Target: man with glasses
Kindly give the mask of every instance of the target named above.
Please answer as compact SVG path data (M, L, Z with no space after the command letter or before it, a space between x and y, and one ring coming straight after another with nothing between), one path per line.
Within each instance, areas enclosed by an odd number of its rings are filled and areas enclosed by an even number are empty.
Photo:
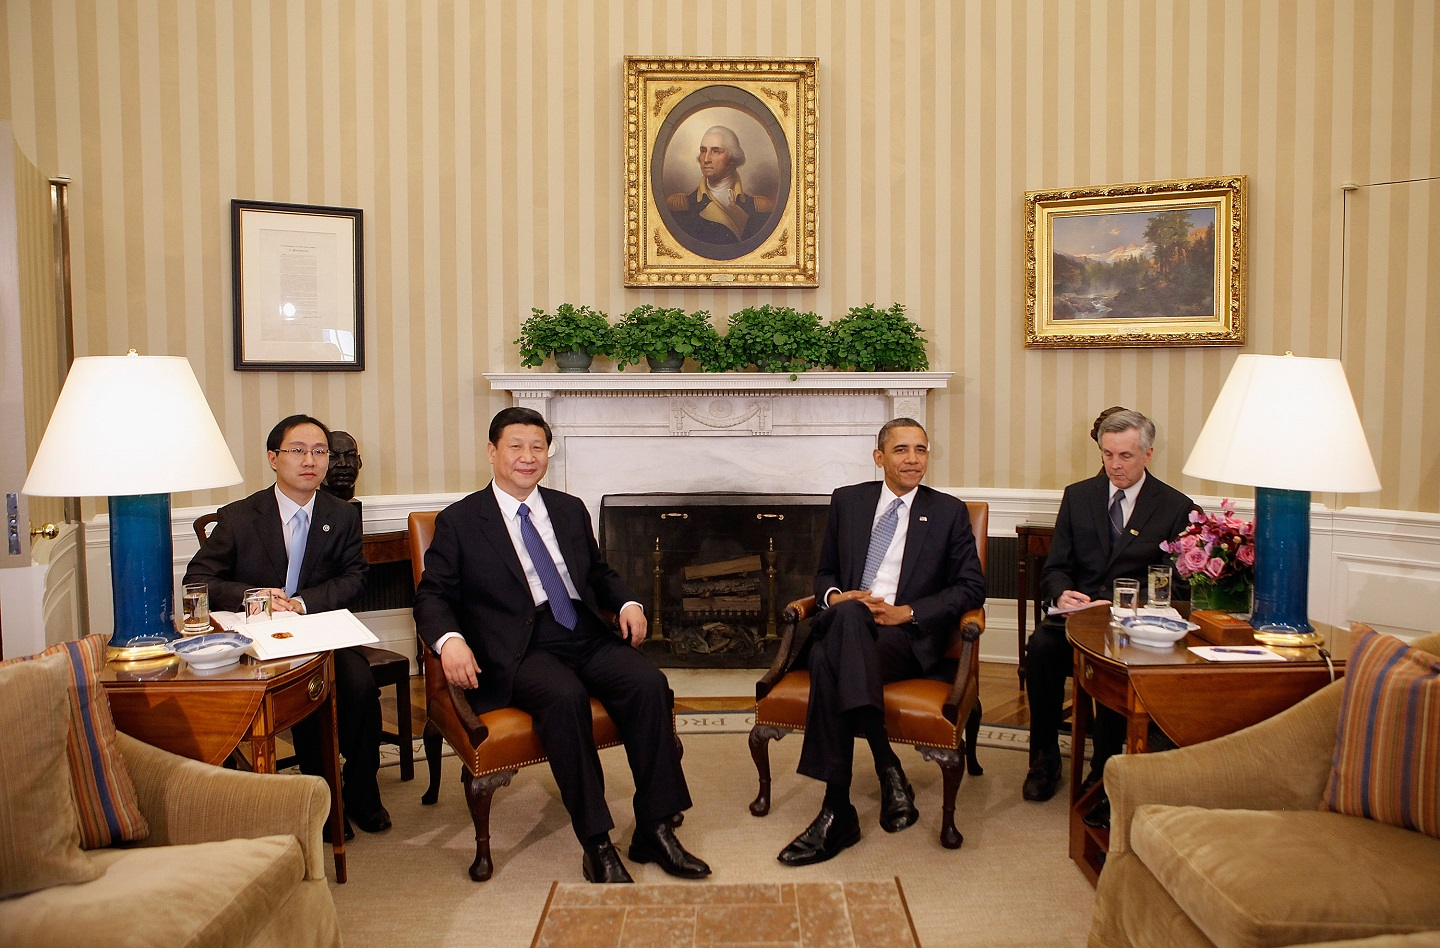
M272 610L314 613L353 606L364 590L366 569L359 512L353 505L318 490L328 469L331 441L330 429L313 417L297 413L280 421L267 438L267 458L277 483L220 509L214 531L189 563L183 582L208 584L211 609L239 611L246 589L262 588L272 596ZM343 795L347 822L371 833L390 828L391 818L381 802L377 779L381 725L379 690L365 656L355 647L334 651L339 747L344 758ZM313 715L292 728L302 772L322 775L319 725Z

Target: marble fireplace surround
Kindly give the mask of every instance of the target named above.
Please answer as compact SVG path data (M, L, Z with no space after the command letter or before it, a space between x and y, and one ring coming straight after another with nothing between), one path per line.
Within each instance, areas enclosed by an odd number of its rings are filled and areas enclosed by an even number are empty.
M493 390L510 392L513 404L541 411L553 429L555 447L544 485L582 497L596 519L604 494L666 492L827 493L842 485L879 477L870 457L878 427L893 417L907 416L926 423L926 395L946 389L953 372L858 373L854 372L805 372L793 379L780 373L600 373L485 374Z

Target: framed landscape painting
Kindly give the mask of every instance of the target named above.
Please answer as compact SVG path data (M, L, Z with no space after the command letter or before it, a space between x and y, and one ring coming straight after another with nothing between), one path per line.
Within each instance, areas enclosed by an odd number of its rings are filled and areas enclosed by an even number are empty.
M626 101L626 286L653 286L728 283L817 286L816 183L817 123L816 59L670 59L628 56L625 61Z
M1025 345L1032 348L1243 345L1246 326L1246 179L1243 175L1025 192L1026 273Z

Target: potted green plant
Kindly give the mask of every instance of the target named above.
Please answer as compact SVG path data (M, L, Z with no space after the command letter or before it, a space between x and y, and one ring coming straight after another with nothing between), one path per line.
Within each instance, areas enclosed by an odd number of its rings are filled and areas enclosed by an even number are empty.
M621 370L630 364L638 364L642 358L649 362L651 372L679 372L686 358L693 358L708 370L717 364L720 338L706 311L687 313L682 309L644 304L629 312L615 324L613 353Z
M521 335L514 343L519 346L522 366L539 366L553 353L560 372L587 372L594 356L610 354L613 346L613 332L605 314L583 305L578 307L567 303L559 305L554 313L547 313L538 308L532 309L532 315L521 325Z
M749 307L730 315L725 341L727 367L740 369L753 364L761 371L797 372L826 365L829 361L826 335L818 316L812 312L803 313L791 307L767 305Z
M903 304L895 303L889 310L882 310L873 304L851 308L846 316L829 324L830 365L837 369L853 368L860 371L920 371L929 368L922 328L906 316Z

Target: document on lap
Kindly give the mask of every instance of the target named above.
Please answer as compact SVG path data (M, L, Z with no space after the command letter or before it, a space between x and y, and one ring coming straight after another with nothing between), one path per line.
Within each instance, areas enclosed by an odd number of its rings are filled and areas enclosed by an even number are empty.
M365 644L375 644L380 640L347 608L312 614L279 613L269 620L246 623L238 612L211 612L211 618L227 631L240 632L253 640L249 650L257 659L265 661Z
M1091 601L1071 607L1061 607L1053 605L1047 608L1047 616L1066 615L1096 606L1110 604L1110 600L1091 600Z

